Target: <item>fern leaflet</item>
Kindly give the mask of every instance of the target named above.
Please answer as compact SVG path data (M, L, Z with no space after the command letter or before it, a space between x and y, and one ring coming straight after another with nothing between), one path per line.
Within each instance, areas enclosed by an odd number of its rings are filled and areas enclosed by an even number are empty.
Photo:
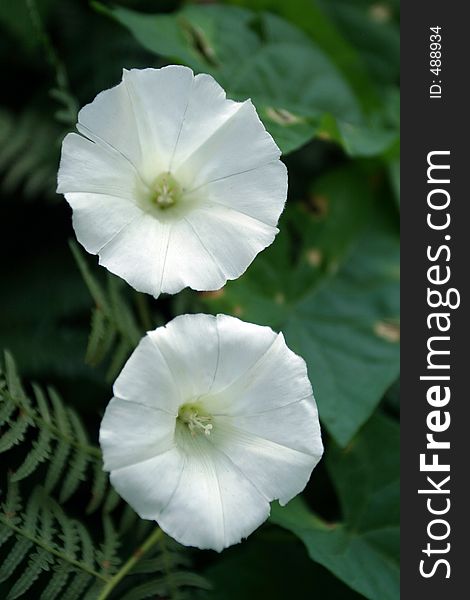
M2 417L0 435L0 452L4 452L24 442L26 435L36 435L23 461L12 475L12 482L21 481L36 471L42 463L49 462L46 474L44 487L47 493L51 493L57 486L62 477L59 496L62 503L73 495L82 481L86 479L89 470L93 472L95 480L91 494L88 511L94 511L103 503L108 489L108 482L106 474L102 472L101 450L89 443L86 432L75 412L65 405L55 390L49 388L47 396L37 384L32 386L34 401L28 397L21 384L12 357L5 352L4 371L0 368L0 413ZM68 467L66 476L62 478L66 466Z
M107 380L113 380L132 351L142 337L143 331L138 325L133 312L121 294L121 280L108 273L107 286L106 290L92 273L87 263L75 242L70 242L71 249L84 281L95 303L91 318L91 328L85 360L92 366L97 366L108 357L110 358L107 374Z

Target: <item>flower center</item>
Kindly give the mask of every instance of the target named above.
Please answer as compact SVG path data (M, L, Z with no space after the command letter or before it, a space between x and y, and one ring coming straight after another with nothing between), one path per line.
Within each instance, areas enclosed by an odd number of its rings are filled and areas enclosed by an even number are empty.
M182 193L181 188L173 176L168 172L164 172L157 177L152 188L151 201L154 204L159 208L163 210L175 205L181 197Z
M184 404L179 409L178 414L178 418L182 423L186 425L193 436L197 434L204 433L205 436L209 436L213 428L211 416L204 413L198 405L192 404Z

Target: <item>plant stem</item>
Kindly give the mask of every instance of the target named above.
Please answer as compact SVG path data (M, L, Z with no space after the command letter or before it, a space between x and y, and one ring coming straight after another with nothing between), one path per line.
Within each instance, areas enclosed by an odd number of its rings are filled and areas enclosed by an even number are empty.
M122 579L123 579L146 552L162 538L163 532L160 528L157 527L144 542L131 556L121 568L109 581L102 590L97 600L105 600Z

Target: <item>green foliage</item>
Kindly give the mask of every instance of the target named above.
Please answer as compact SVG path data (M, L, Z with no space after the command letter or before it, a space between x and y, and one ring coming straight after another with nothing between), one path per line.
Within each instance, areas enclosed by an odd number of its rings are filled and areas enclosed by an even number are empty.
M107 379L112 381L116 377L124 363L141 338L143 333L139 328L133 313L121 293L123 281L108 273L107 289L105 289L91 271L84 257L75 242L71 242L70 246L83 278L95 303L92 313L91 322L91 329L86 352L86 361L93 367L110 357Z
M124 508L118 526L114 514L120 499L114 491L108 491L108 479L102 468L101 451L89 444L84 427L75 412L65 405L54 390L49 389L47 397L40 387L33 385L34 401L26 394L11 357L7 352L0 375L0 452L6 452L30 439L33 429L36 436L19 467L8 476L8 490L0 514L0 546L4 545L4 559L0 567L0 584L9 581L7 600L22 597L32 586L38 599L49 600L59 597L64 600L104 600L119 590L119 598L137 600L155 596L175 600L185 600L194 588L209 589L209 583L201 576L191 572L188 557L176 543L169 540L153 523L141 521L140 534L135 536L136 548L124 562L120 551L123 546L127 552L126 537L132 529L139 530L138 516L128 507ZM70 518L62 507L78 490L81 482L85 481L92 486L88 506L83 505L81 518ZM46 464L42 485L34 487L24 508L19 485L38 470L42 463ZM102 540L91 535L85 523L100 506L102 510Z
M60 502L66 502L77 490L81 481L86 480L89 469L94 480L87 510L91 512L97 509L104 499L107 486L107 479L102 472L101 454L98 448L89 444L86 431L74 410L65 405L55 390L49 387L47 394L37 385L32 386L34 400L25 393L18 376L12 357L6 352L4 366L0 371L0 425L3 430L0 439L0 452L5 452L26 441L32 445L20 465L15 468L11 480L15 483L33 474L42 463L48 463L44 481L44 489L47 494L57 489Z
M37 486L31 494L27 505L24 510L17 483L11 481L8 489L8 493L0 515L1 537L2 544L8 543L7 553L0 569L0 582L14 578L6 599L11 600L23 596L36 582L39 577L43 585L41 594L36 596L44 600L52 600L58 597L73 600L81 598L86 589L96 581L107 582L107 576L102 567L105 553L98 555L88 532L78 520L68 517L57 502L48 496L44 488Z
M198 72L210 72L234 99L252 98L264 123L285 154L294 150L316 136L336 140L352 156L371 156L384 153L397 139L398 133L386 119L380 108L367 115L361 111L359 103L346 79L319 45L295 26L274 15L238 7L206 6L186 6L178 12L170 15L157 15L143 14L120 7L109 9L95 2L97 10L107 13L129 29L140 43L151 52L188 65Z
M311 512L301 498L293 499L284 509L274 503L272 512L271 521L294 532L306 545L309 555L354 589L370 599L394 600L399 597L399 433L397 424L382 416L375 416L361 431L344 450L334 446L327 458L327 467L340 497L343 519L341 523L327 523Z
M398 331L399 300L398 287L399 266L398 237L391 216L372 209L375 194L364 173L349 168L332 171L316 181L308 204L291 205L281 218L280 233L273 245L259 257L243 278L228 284L222 292L206 295L207 306L215 312L229 312L246 320L271 326L284 332L288 345L306 359L323 422L339 444L345 445L369 417L387 389L396 378L399 370Z
M43 114L30 107L18 116L4 109L0 109L0 189L9 194L20 191L28 199L53 193L55 186L59 145L61 138L62 129L59 125L44 118Z

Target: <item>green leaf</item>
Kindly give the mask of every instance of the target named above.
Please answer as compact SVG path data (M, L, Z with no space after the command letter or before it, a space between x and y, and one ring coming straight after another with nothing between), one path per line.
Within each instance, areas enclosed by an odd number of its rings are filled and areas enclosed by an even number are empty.
M377 107L379 103L377 93L361 57L357 50L343 34L334 19L330 17L322 2L318 0L270 0L231 0L232 3L260 10L268 10L281 16L297 27L320 47L330 58L348 81L361 104L366 111Z
M338 443L345 445L369 417L389 386L396 378L399 370L398 325L399 306L398 265L398 236L393 222L380 205L371 211L372 191L365 175L352 169L340 169L318 180L312 192L309 205L290 205L281 220L281 232L272 246L257 258L243 278L227 284L221 292L203 295L208 308L215 312L228 312L252 322L269 325L284 333L289 346L306 360L319 410L321 420Z
M366 2L352 3L346 0L322 0L325 11L336 24L338 28L356 51L359 52L374 81L378 83L397 82L400 71L400 38L398 18L399 14L393 8L389 2L377 3Z
M362 598L318 564L312 563L301 543L286 532L278 529L264 527L260 532L252 536L242 544L225 550L223 554L205 573L213 585L214 590L203 597L209 600L259 600L264 597L273 600L283 600L290 598L297 600L310 600L318 598L349 600L358 600Z
M21 465L15 472L11 481L19 481L28 476L37 468L40 463L45 461L49 458L51 449L51 441L52 437L50 429L45 428L40 430L38 439L33 442L32 448ZM33 385L34 392L38 406L40 415L44 422L50 424L51 420L49 410L46 399L43 392L37 385Z
M59 595L62 591L66 584L70 574L73 572L68 566L61 564L53 566L54 574L40 596L39 600L55 600Z
M101 504L107 491L108 477L107 473L103 471L103 465L101 461L100 462L96 462L94 467L93 482L91 490L91 495L89 503L86 509L87 514L94 512Z
M0 582L2 582L9 578L27 554L33 544L29 539L22 538L17 541L3 562L0 568Z
M259 38L250 26L254 18L253 12L242 8L216 5L208 6L198 6L190 5L177 12L170 15L140 13L118 6L109 8L97 2L93 2L93 6L98 10L111 16L127 28L146 49L157 54L175 59L199 72L211 73L223 85L227 85L235 70L239 68L240 62L245 60L257 50L260 44Z
M91 366L96 366L110 355L110 363L107 370L107 379L112 380L116 377L121 367L141 338L142 332L126 299L123 297L126 291L122 280L108 273L106 290L91 270L85 258L75 242L71 241L70 246L84 281L96 305L92 312L91 327L85 359Z
M350 89L334 66L324 54L312 44L277 42L264 45L241 69L229 88L232 94L241 99L251 97L256 106L263 121L285 154L292 151L313 137L320 129L323 115L327 113L336 118L356 122L360 121L361 117L356 101Z
M277 503L272 506L271 521L295 533L304 543L311 558L324 566L355 590L372 600L396 600L399 596L399 429L397 424L382 416L375 415L345 450L334 447L327 458L327 466L340 497L343 519L342 523L328 524L312 513L299 496L282 509Z
M61 600L79 600L83 598L83 593L85 589L89 584L91 579L87 573L77 573L65 590L62 594Z
M96 9L107 13L130 30L138 41L151 52L190 66L196 71L211 73L225 88L230 96L239 100L252 99L262 120L285 154L298 148L316 135L327 136L341 144L351 156L367 156L381 154L397 139L397 130L365 118L357 100L343 74L318 44L293 25L274 15L229 6L188 6L170 15L158 15L140 14L122 7L106 8L95 2Z
M50 493L55 488L68 462L67 474L63 477L60 498L63 503L76 492L81 482L87 479L87 467L93 467L95 475L92 492L93 496L92 508L96 509L106 495L107 479L97 475L102 469L101 451L96 447L89 444L87 435L83 425L75 412L66 406L57 393L49 387L47 396L38 385L33 384L35 404L24 394L13 360L10 355L5 353L5 370L0 367L0 412L8 417L0 443L0 452L8 450L13 444L22 442L26 431L24 423L35 436L29 448L23 444L26 455L19 467L11 477L11 484L26 478L39 469L42 462L49 462L44 484L46 493ZM12 507L6 512L15 512Z
M7 596L7 600L14 600L24 594L33 584L39 577L42 571L46 571L50 569L50 566L53 562L53 558L44 549L40 548L32 554L25 569L15 583Z
M72 459L69 460L68 471L62 486L60 496L61 503L65 502L76 491L81 481L86 480L85 473L86 469L90 460L90 456L84 451L88 444L87 436L82 424L75 413L72 409L68 409L68 415L72 428L76 437L77 448Z

